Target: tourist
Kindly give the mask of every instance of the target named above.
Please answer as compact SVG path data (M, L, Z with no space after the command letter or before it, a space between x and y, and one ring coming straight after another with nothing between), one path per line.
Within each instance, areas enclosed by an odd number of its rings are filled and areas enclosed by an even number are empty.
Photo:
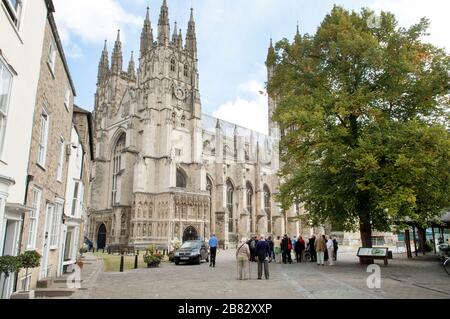
M286 233L284 236L284 237L281 242L282 258L283 263L286 264L287 262L290 264L292 264L291 250L292 250L292 243L290 239Z
M269 262L271 258L270 257L270 250L268 242L265 240L265 236L261 235L260 240L257 242L255 251L257 260L258 260L258 280L262 280L262 270L264 266L264 271L265 279L268 280L269 278Z
M277 263L281 263L281 257L282 253L281 246L281 237L279 236L277 236L277 238L274 243L274 247L275 261Z
M334 265L334 243L330 236L329 235L327 242L327 248L329 259L329 265L332 266Z
M326 243L323 237L324 236L320 236L315 240L315 244L314 248L317 255L317 265L322 265L323 267L325 263L324 259L325 255L325 252L327 249Z
M251 253L250 261L252 262L256 262L255 256L256 257L255 251L256 249L256 245L258 241L256 236L252 236L252 237L248 243L248 244L250 248L250 255Z
M309 240L309 248L311 256L311 262L316 262L317 260L317 254L315 248L315 244L316 238L314 234Z
M333 240L334 248L334 261L337 261L337 252L339 247L338 242L336 237L335 236Z
M304 239L303 240L302 236L299 236L294 248L295 249L296 259L297 263L301 263L303 258L303 254L305 250L306 246Z
M328 249L326 249L324 255L324 261L327 262L328 262L329 258L328 251ZM322 237L325 242L326 245L328 240L325 235L322 235Z
M216 258L218 243L218 241L215 235L213 234L209 241L210 253L210 267L215 267L216 263Z
M274 252L274 243L271 236L269 236L267 241L269 245L270 251L270 262L275 259Z
M250 267L249 263L250 257L250 249L247 243L247 239L243 238L236 252L237 266L238 276L238 280L246 280L250 279ZM242 275L245 274L247 275Z

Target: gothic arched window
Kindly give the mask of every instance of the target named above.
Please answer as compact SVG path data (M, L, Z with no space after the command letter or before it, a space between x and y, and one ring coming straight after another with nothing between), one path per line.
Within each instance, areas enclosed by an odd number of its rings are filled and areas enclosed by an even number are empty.
M253 197L254 195L253 188L250 182L247 182L246 187L246 195L247 211L249 212L250 216L250 232L253 232Z
M112 174L113 172L112 183L112 205L115 205L117 202L118 180L120 174L122 169L122 153L126 143L126 135L122 134L117 141L113 151L113 169Z
M181 126L183 129L186 125L186 118L184 114L181 118Z
M176 71L176 61L173 57L170 62L170 69L173 73L174 72Z
M184 76L187 77L189 76L189 69L187 64L185 64L184 67Z
M226 198L227 208L229 214L228 219L228 231L233 234L234 227L233 214L234 192L234 187L231 181L228 179L226 184L227 190L227 194Z
M271 194L269 189L267 185L264 185L263 191L264 193L264 209L267 215L268 221L268 232L271 233L272 231L272 221L271 202Z
M186 175L181 169L177 169L176 183L176 187L179 188L186 188L187 186L187 180Z

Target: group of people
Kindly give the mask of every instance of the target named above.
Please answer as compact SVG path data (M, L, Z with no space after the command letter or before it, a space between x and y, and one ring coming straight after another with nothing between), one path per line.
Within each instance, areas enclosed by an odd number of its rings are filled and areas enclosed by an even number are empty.
M269 265L273 260L277 263L292 264L292 251L295 251L295 260L300 264L304 259L305 252L309 253L311 262L317 262L317 265L324 266L327 260L332 267L337 259L338 244L337 239L330 236L321 235L317 239L315 235L306 241L302 236L291 238L286 234L282 239L279 235L274 241L270 235L266 240L265 236L254 236L249 240L243 238L237 248L236 255L238 266L238 280L249 279L249 271L246 276L247 268L250 270L250 262L258 262L258 280L262 279L264 269L264 275L267 280L269 279Z

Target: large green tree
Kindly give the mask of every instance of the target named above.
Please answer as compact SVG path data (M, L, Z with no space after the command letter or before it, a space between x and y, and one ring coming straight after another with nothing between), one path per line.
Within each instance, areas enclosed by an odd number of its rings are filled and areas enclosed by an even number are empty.
M383 11L376 20L372 11L364 9L359 12L350 12L336 5L320 25L315 36L297 34L292 44L285 38L269 51L267 66L275 71L268 84L268 92L278 105L274 117L282 130L281 157L284 164L280 174L283 180L279 197L284 209L297 202L303 202L311 222L315 224L329 223L346 231L360 230L363 247L372 247L372 230L388 231L393 223L408 217L423 224L449 206L450 172L449 160L450 148L448 111L449 107L450 59L445 51L423 41L430 23L426 18L407 29L399 27L394 15Z

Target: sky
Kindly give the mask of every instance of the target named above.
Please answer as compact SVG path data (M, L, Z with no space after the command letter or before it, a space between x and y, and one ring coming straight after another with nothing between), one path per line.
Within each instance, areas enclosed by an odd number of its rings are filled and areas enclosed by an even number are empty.
M185 36L190 13L190 6L194 7L198 45L200 84L203 112L263 133L267 133L267 97L264 93L267 79L265 64L270 38L277 41L283 38L293 39L298 22L301 33L314 34L322 20L335 4L341 5L348 9L359 10L363 7L392 12L398 17L401 26L407 27L425 17L431 20L430 36L425 40L450 51L450 44L448 14L450 10L450 1L446 0L247 0L168 0L170 22L173 27L175 20L182 29ZM123 44L124 68L127 67L131 51L139 52L140 35L147 6L150 7L152 27L156 35L159 14L162 0L53 0L56 8L55 16L77 93L75 104L89 110L93 110L98 64L105 39L108 40L108 49L111 54L117 30L121 29L121 37Z

